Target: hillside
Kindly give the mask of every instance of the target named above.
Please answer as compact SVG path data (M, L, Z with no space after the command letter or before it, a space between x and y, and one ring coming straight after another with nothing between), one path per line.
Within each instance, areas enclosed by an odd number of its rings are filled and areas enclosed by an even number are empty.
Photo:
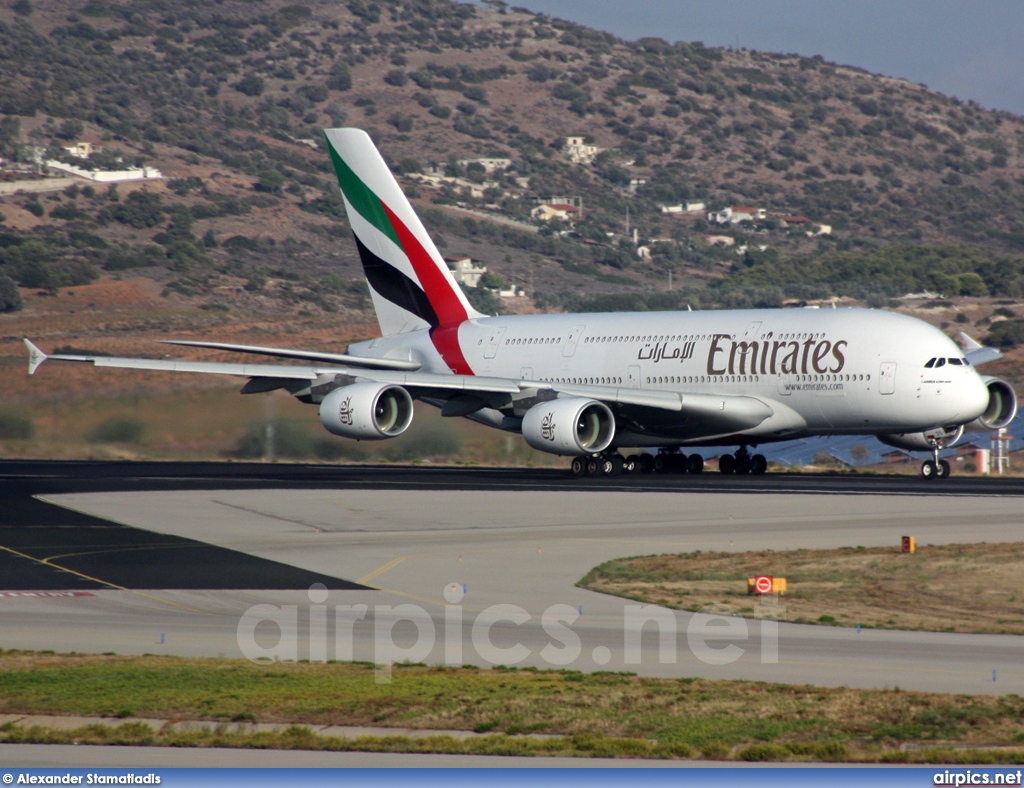
M55 289L138 268L176 295L202 299L212 309L271 315L297 309L347 322L367 322L365 291L321 137L323 126L346 124L369 129L448 254L472 255L529 293L504 305L517 310L591 307L776 304L787 298L851 296L880 303L909 289L929 289L948 297L1023 297L1024 119L943 96L925 87L812 58L644 39L634 42L495 2L482 7L435 0L295 4L276 0L165 3L158 0L19 0L0 9L0 150L9 194L0 197L0 272L27 288ZM157 167L165 179L112 186L33 180L34 157L69 160L63 148L81 141L100 145L108 161ZM523 230L487 217L528 223L538 201L578 197L584 209L572 228L556 222ZM749 204L766 212L753 222L716 225L700 212L663 213L661 207L702 201L708 211ZM565 140L575 135L601 150L593 160L573 161ZM806 282L789 274L824 255L829 274ZM465 159L509 159L496 173ZM488 294L471 294L486 309L502 308ZM908 275L878 276L894 267Z

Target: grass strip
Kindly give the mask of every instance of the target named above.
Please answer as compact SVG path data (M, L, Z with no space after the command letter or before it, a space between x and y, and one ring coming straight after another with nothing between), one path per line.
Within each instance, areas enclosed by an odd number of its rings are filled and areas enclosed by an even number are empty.
M390 684L376 684L372 664L253 663L243 660L182 658L158 656L73 655L10 651L0 653L0 713L210 721L209 732L129 727L90 726L79 731L26 729L16 725L0 728L1 741L45 740L120 743L149 743L184 746L297 747L310 735L313 749L391 748L395 751L512 754L556 754L613 757L692 757L758 759L868 760L920 757L918 748L1020 747L1024 740L1024 698L801 686L745 681L718 681L690 678L645 678L621 673L395 666ZM453 737L340 739L317 735L304 726L347 725L478 732L492 735L461 739ZM231 722L267 722L303 727L303 731L253 732ZM525 733L545 733L551 738L528 738ZM1018 756L999 750L1001 760ZM132 741L108 740L125 735Z
M737 552L699 552L614 559L595 568L579 582L580 587L686 611L726 605L735 613L751 617L769 616L802 623L970 633L1024 634L1024 543L993 544L979 543L919 547L914 554L902 553L899 546L878 548L846 547L840 549ZM760 598L747 595L747 579L759 574L787 578L788 589L778 605L762 605Z

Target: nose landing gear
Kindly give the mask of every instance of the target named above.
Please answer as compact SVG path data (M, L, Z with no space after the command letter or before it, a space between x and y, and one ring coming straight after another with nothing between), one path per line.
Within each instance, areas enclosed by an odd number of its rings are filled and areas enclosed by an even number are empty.
M932 458L923 463L921 469L921 476L925 479L945 478L949 476L951 472L951 467L947 460L939 460L939 452L943 447L942 443L936 440L930 442Z

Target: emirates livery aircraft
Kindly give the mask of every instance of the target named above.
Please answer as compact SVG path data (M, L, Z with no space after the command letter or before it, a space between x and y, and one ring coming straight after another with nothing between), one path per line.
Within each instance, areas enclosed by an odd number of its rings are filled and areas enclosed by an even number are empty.
M939 451L959 439L966 424L989 430L1009 425L1018 408L1015 392L1005 381L979 375L974 366L1001 355L964 336L966 352L933 326L901 314L859 309L811 309L485 316L471 307L369 136L359 128L327 129L327 140L383 336L349 346L344 354L198 341L170 341L175 344L298 360L306 364L226 363L71 355L50 355L53 360L90 362L97 366L232 375L247 378L242 394L285 389L303 402L317 404L323 426L333 434L359 440L389 439L404 433L411 423L415 398L440 408L443 416L462 416L501 430L520 432L531 447L571 458L575 475L616 475L623 472L701 473L705 462L696 447L738 447L718 460L721 473L765 473L766 457L748 451L765 443L818 435L874 435L889 445L931 453L920 472L927 478L947 476L950 464L939 460ZM28 340L30 375L48 357Z

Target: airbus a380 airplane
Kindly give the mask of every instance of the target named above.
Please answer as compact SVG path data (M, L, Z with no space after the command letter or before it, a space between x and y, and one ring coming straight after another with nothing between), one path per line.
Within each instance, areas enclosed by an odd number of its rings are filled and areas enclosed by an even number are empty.
M302 360L306 365L226 363L64 355L49 358L111 367L234 375L248 378L242 394L284 389L306 403L319 404L321 423L335 435L362 440L388 439L404 433L412 421L414 398L438 406L444 416L460 416L522 435L535 449L571 457L576 475L613 475L626 471L701 472L704 459L690 447L735 446L739 449L720 458L721 473L765 473L766 459L748 450L764 443L814 435L865 434L906 449L931 452L921 471L925 478L947 476L950 466L937 455L974 422L986 430L1006 426L1016 415L1017 397L1006 381L978 375L974 366L1001 355L965 337L966 353L931 325L900 314L858 309L828 309L484 316L469 304L367 133L357 129L332 129L325 132L383 337L352 345L342 354L195 341L169 343ZM47 357L28 340L30 375ZM624 458L624 446L648 450Z

